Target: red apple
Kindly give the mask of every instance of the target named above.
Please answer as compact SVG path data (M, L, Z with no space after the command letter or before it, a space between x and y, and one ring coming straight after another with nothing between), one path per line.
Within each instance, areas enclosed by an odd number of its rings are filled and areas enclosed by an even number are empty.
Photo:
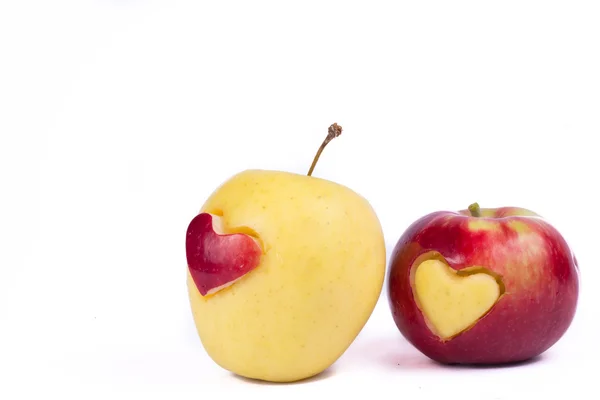
M456 212L440 211L424 216L413 223L399 239L391 255L388 271L388 299L394 320L400 332L414 347L431 359L445 364L500 364L524 361L539 355L551 347L566 333L575 315L579 292L579 269L574 255L562 235L549 223L537 214L523 208L507 207L481 210L476 202L466 210Z
M259 265L262 252L258 240L248 234L240 232L236 233L224 233L225 229L219 216L207 213L200 213L189 224L186 236L186 253L189 271L192 278L202 296L210 295L232 284L251 271Z

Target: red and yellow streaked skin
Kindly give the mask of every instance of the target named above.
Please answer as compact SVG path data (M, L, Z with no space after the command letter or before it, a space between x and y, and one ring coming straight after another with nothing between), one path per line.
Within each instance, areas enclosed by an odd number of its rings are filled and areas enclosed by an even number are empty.
M541 354L557 342L568 329L575 315L579 290L579 272L576 259L565 240L554 227L531 211L513 206L495 209L481 209L480 217L472 217L468 210L453 212L443 211L431 213L414 222L399 239L391 255L388 271L388 299L395 323L407 340L428 357L441 363L462 364L499 364L523 361ZM411 284L411 269L417 266L416 259L430 252L440 253L451 268L458 270L472 266L481 266L501 276L505 292L489 312L469 329L445 342L430 331L416 303Z

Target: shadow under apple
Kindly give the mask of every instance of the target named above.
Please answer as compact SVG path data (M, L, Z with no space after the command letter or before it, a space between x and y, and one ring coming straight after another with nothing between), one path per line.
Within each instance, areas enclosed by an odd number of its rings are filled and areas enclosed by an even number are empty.
M437 364L442 368L459 369L469 369L473 370L478 369L502 369L518 367L522 367L538 363L545 359L545 354L542 354L535 357L526 360L506 363L496 364L443 364L432 361Z
M431 359L406 343L401 351L391 351L380 358L380 361L385 365L391 368L412 370L419 369L442 370L456 369L457 370L464 369L475 370L498 369L504 369L509 368L522 367L537 363L541 361L545 358L545 354L522 361L508 363L486 364L461 364L441 363Z
M394 335L384 337L370 338L363 341L356 346L344 359L344 363L349 363L363 365L367 363L387 369L394 370L428 370L437 371L456 369L484 370L487 369L500 369L522 367L540 362L546 358L546 353L524 361L500 364L444 364L433 360L426 356L415 348L407 341L403 337Z
M276 386L281 385L299 385L316 382L327 379L335 375L335 365L322 372L311 377L291 382L273 382L262 380L249 378L241 376L231 373L234 378L244 382L253 384L258 385L272 385Z

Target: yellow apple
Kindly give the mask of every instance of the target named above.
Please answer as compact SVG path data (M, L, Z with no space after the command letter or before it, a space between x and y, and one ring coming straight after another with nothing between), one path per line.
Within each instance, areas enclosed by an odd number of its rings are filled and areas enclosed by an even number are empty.
M319 150L308 175L278 171L248 170L233 176L212 193L188 227L186 241L186 250L188 262L188 292L196 328L204 348L215 363L227 370L244 377L275 382L291 382L314 376L329 368L348 348L370 318L381 292L385 274L385 247L382 229L376 213L366 199L343 185L310 176L320 152L332 137L331 133Z

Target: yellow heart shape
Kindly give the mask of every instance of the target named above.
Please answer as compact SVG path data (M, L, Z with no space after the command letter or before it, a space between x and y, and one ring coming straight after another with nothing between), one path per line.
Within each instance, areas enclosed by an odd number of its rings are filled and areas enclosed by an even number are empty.
M472 267L466 270L456 271L448 266L444 261L437 259L427 259L416 266L413 277L413 288L417 303L423 314L430 329L439 337L444 340L450 339L472 326L491 309L503 293L503 288L499 279L482 267Z

